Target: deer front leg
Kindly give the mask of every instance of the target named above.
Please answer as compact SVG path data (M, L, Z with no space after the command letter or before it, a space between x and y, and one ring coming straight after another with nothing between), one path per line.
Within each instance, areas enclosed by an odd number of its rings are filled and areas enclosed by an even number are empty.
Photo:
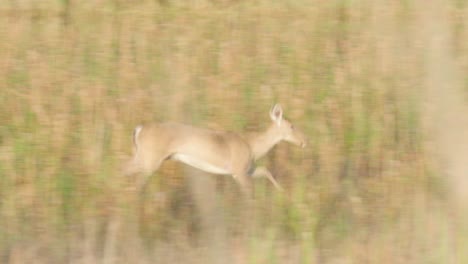
M252 177L257 178L264 177L270 180L276 188L277 189L280 191L284 191L284 190L281 186L274 178L268 169L264 167L257 167L252 174Z
M235 174L233 175L234 179L238 182L244 195L249 198L253 197L253 189L252 180L250 176L246 173L238 173L240 174Z

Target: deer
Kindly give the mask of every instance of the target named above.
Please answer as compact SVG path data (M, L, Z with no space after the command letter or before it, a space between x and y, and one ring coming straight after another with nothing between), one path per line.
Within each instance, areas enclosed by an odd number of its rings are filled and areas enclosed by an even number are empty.
M245 136L235 132L215 130L178 123L171 122L157 123L150 123L137 126L133 133L133 142L134 152L133 157L126 167L124 174L129 175L140 173L145 174L141 186L145 186L150 176L159 169L162 163L167 160L174 160L212 174L225 175L231 175L239 184L243 193L249 195L253 192L252 178L266 177L279 191L283 191L282 187L275 179L266 167L255 167L255 162L264 156L277 144L282 141L290 142L303 148L307 145L305 134L283 117L283 110L279 104L275 104L269 112L271 123L265 131L255 133Z

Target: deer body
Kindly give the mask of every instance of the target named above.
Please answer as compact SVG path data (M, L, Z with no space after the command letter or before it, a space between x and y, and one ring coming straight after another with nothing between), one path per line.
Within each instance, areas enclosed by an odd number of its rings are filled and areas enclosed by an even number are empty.
M244 191L251 192L251 177L267 177L279 190L281 187L266 168L255 168L254 162L265 154L276 144L283 139L305 147L305 138L301 131L295 129L288 121L282 118L282 109L277 105L271 110L270 115L273 122L266 131L246 138L234 132L213 130L176 123L154 123L136 127L134 134L134 142L135 152L134 157L127 169L127 174L142 172L148 177L159 168L162 162L169 159L176 160L209 173L225 175L232 175L239 183Z
M140 132L135 135L136 149L141 168L145 173L151 173L159 168L159 166L165 159L173 159L187 164L210 173L219 174L232 174L238 170L243 170L248 169L252 160L249 147L247 142L235 133L231 132L217 131L175 123L161 123L159 124L149 124L141 127Z

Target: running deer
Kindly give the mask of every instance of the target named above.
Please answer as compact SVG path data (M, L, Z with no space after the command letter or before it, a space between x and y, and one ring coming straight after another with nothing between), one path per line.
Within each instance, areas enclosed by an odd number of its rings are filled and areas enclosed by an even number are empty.
M155 123L137 126L133 133L134 156L126 168L125 174L143 173L144 177L141 186L145 186L148 178L159 168L162 162L169 159L181 162L209 173L224 175L232 175L240 185L242 190L247 194L252 192L251 178L264 177L270 180L279 191L283 189L265 167L255 167L254 162L263 156L274 146L281 141L287 141L302 147L306 147L306 139L304 134L283 117L283 109L277 104L269 111L272 122L265 131L244 137L234 132L212 130L176 123Z

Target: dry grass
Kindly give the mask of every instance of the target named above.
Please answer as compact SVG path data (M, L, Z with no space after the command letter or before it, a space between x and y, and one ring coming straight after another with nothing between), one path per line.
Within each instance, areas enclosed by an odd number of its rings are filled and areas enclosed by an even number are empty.
M426 45L422 26L434 26L420 17L434 11L420 2L362 1L181 1L26 1L0 2L0 263L7 263L406 263L465 263L468 257L462 249L468 241L462 222L455 231L446 197L451 188L428 151L432 144L422 126L428 71L439 60L426 58L432 49ZM263 161L287 189L286 195L279 194L264 180L255 181L256 197L252 211L244 212L236 184L229 178L200 175L174 163L165 164L142 197L135 193L134 180L121 177L119 169L131 152L131 132L138 123L151 120L174 120L237 131L262 129L268 120L267 110L275 102L281 102L288 117L306 132L310 139L310 147L303 151L282 143ZM468 68L467 14L466 1L450 1L440 4L455 16L443 17L450 45L442 47L451 57L450 64L464 72ZM468 86L462 75L439 77L456 79L449 88Z

